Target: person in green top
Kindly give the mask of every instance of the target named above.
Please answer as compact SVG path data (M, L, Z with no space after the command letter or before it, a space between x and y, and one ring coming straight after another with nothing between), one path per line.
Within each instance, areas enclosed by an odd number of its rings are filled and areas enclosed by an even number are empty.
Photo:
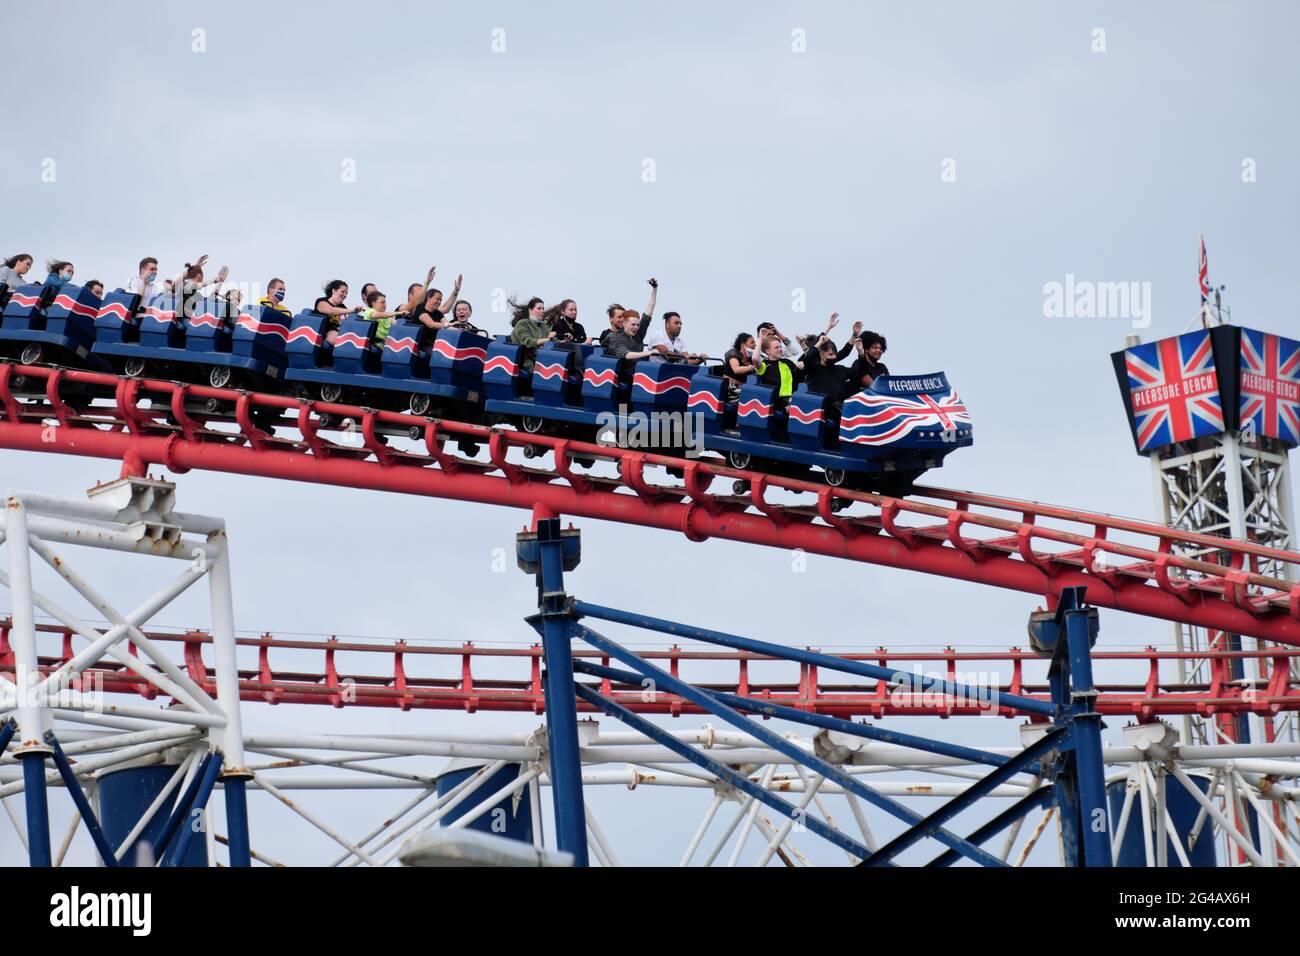
M508 339L510 343L520 346L518 367L520 375L531 376L537 347L556 338L557 333L549 327L544 318L544 303L541 298L532 297L524 305L511 298L509 303L513 311L511 332Z
M376 290L369 293L367 297L367 307L362 314L362 320L377 322L373 341L377 345L382 345L386 339L394 320L406 314L406 307L402 306L395 312L387 312L386 296L381 292Z

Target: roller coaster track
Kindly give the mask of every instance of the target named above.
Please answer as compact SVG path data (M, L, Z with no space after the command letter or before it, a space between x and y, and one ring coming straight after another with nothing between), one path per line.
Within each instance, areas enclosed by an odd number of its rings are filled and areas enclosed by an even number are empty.
M541 646L492 647L289 637L265 635L237 639L239 647L257 649L257 667L240 670L241 700L263 703L476 711L544 713ZM1155 650L1093 651L1099 677L1096 711L1109 716L1127 716L1139 721L1179 715L1270 714L1300 710L1300 684L1291 665L1300 650L1273 647L1265 651L1164 652ZM843 718L898 716L1023 716L1021 711L998 707L994 697L976 700L906 690L883 681L841 682L844 677L820 678L817 667L739 651L687 650L675 646L638 652L683 680L710 675L697 685L810 712ZM924 652L879 648L869 652L836 654L841 658L958 681L961 674L1005 674L998 692L1050 701L1046 675L1048 661L1026 650ZM179 646L182 665L194 683L215 694L215 670L203 660L212 636L203 632L146 631L146 637L162 646ZM703 713L689 702L667 692L647 696L640 687L622 688L604 680L599 692L638 713L675 715ZM103 660L80 678L82 688L154 698L160 691L116 661ZM46 647L57 642L59 652L39 656L41 673L53 673L74 656L73 635L56 624L37 625ZM1233 661L1260 657L1267 686L1253 689L1232 678ZM1203 681L1171 685L1160 673L1180 658L1202 665ZM0 675L14 675L14 656L8 641L10 621L0 618ZM574 656L609 665L598 651L575 648ZM580 710L593 710L580 700Z
M1259 573L1262 564L1299 564L1300 554L1123 518L986 495L919 487L914 498L900 499L726 467L714 458L685 459L377 409L83 371L0 363L0 447L122 461L123 474L142 475L150 464L179 474L196 469L444 498L528 509L535 514L579 516L675 531L698 543L714 537L910 570L1043 596L1050 607L1064 587L1084 586L1091 604L1300 647L1300 584ZM613 460L619 477L580 473L579 460ZM716 482L748 481L747 495L710 492ZM646 471L653 465L681 475L671 484L650 482ZM787 504L769 498L784 491L812 497L813 505ZM452 453L464 442L479 446L476 456ZM534 456L527 465L508 453L523 448ZM346 434L338 429L346 421L355 429Z

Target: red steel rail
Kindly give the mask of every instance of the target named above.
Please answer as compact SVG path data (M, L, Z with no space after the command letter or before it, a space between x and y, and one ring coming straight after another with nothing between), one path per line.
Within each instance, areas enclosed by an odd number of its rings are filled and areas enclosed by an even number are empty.
M257 648L257 667L240 671L241 698L250 702L423 709L544 713L541 646L491 647L276 637L238 638L240 647ZM1265 651L1160 652L1150 648L1138 651L1094 651L1098 674L1124 670L1124 678L1097 679L1099 713L1143 720L1180 715L1272 714L1300 709L1300 685L1290 665L1300 650L1275 647ZM828 715L843 717L988 715L996 700L974 701L907 691L880 681L818 671L817 667L736 651L690 650L674 647L638 652L686 679L696 679L707 666L711 680L694 680L702 686ZM1000 692L1049 700L1045 660L1021 648L989 652L878 650L838 655L903 671L999 686ZM160 691L115 661L102 661L79 678L78 689L156 697ZM180 655L190 678L215 695L214 669L203 660L209 633L146 632L155 642L181 646ZM662 692L648 699L640 689L620 689L604 681L601 692L638 712L675 715L702 713L686 700ZM40 655L42 673L54 671L74 655L73 636L59 625L37 625L45 635L59 635L60 653ZM1202 681L1180 685L1161 676L1180 657L1192 664L1204 660ZM1265 687L1232 680L1232 660L1259 657ZM0 675L13 676L14 658L8 640L10 621L0 619ZM365 673L340 668L340 655L367 655ZM273 665L272 652L281 660L290 655L309 662L297 668ZM575 648L575 655L609 664L597 651ZM407 669L444 671L447 676L418 676ZM1017 712L997 708L998 715L1016 718Z
M1010 499L922 487L913 498L902 499L728 468L716 459L683 459L394 412L205 386L0 363L0 447L119 460L125 474L142 475L150 464L178 473L198 469L470 501L672 530L697 543L715 537L899 568L1042 595L1050 606L1064 587L1084 586L1093 605L1300 646L1300 585L1253 570L1263 561L1300 564L1300 555L1246 542L1175 530L1161 525ZM321 416L355 422L361 444L351 445L329 438ZM579 473L575 460L595 458L617 461L618 478ZM748 480L747 495L717 494L708 490L718 480ZM485 452L472 459L452 452L447 440L475 441ZM675 469L682 479L668 484L649 481L647 466ZM98 389L106 397L89 406L69 399L72 389ZM784 504L768 498L778 491L812 496L813 505ZM410 450L389 442L385 430L418 435ZM509 452L529 447L542 456L525 465ZM219 403L218 414L197 415L192 408L210 399ZM1203 550L1214 554L1194 558L1178 551Z

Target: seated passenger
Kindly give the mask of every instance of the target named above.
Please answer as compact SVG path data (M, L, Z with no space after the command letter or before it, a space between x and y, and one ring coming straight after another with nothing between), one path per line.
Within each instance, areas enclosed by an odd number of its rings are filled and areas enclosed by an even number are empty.
M194 264L186 263L182 274L178 277L175 287L182 301L178 310L185 318L192 318L197 308L198 302L205 298L218 295L228 276L229 268L223 265L212 282L205 281L203 266L209 258L205 253Z
M200 298L218 295L229 274L229 267L223 265L212 282L206 282L203 268L209 258L206 254L199 257L194 264L185 263L183 273L175 280L174 288L179 289L179 294L189 297L196 296Z
M624 320L626 312L622 306L616 303L610 305L607 310L610 324L609 329L602 332L598 341L600 345L605 346L610 336L622 332L625 326ZM651 288L651 292L647 306L644 312L640 317L638 347L642 347L644 338L652 320L657 298L657 278L651 277L647 281Z
M367 307L362 313L362 319L366 321L376 321L376 326L373 341L378 346L383 344L395 319L406 315L406 309L405 304L394 312L388 312L385 294L377 290L371 292L367 300Z
M85 287L93 294L102 300L104 293L104 286L102 282L98 280L91 280L86 283Z
M754 351L756 343L753 335L742 331L735 338L732 349L728 350L724 355L724 376L732 383L737 386L743 385L754 370L750 357Z
M859 352L859 357L850 368L849 385L850 393L867 388L880 376L889 374L888 368L879 360L887 348L885 337L869 330L861 332L855 340L855 346Z
M701 364L709 359L706 353L693 353L689 351L681 335L683 323L679 313L675 312L667 312L664 316L664 329L652 332L647 335L645 342L656 354L651 356L651 361L666 362L682 362L695 365Z
M164 288L157 282L158 272L158 260L153 257L145 257L140 260L138 267L138 275L129 279L125 287L125 292L140 295L141 305L147 305L156 295L163 294Z
M790 339L782 333L770 322L762 322L757 326L756 333L761 341L767 331L775 334L782 344L782 357L792 359L798 359L802 352L791 343Z
M631 363L637 360L650 357L655 351L645 348L644 331L641 327L641 315L634 310L627 310L622 313L622 326L620 330L611 332L605 339L603 345L605 354Z
M324 288L324 295L315 300L312 312L330 319L324 327L326 334L326 341L332 343L336 339L338 327L342 317L356 314L361 311L361 307L347 307L343 304L349 290L345 281L336 279L329 282Z
M853 351L853 339L848 340L843 348L837 350L828 333L838 324L838 313L832 313L825 330L818 335L808 335L807 350L802 358L806 380L811 391L832 396L837 402L843 399L848 386L850 373L848 369L838 365L838 361ZM855 337L861 330L861 322L854 325Z
M44 282L44 288L59 288L72 281L74 274L74 267L71 262L60 260L48 260L47 265L49 274Z
M587 334L584 327L577 321L578 311L575 300L568 297L546 311L544 318L548 324L556 332L556 340L560 342L577 343L589 343L590 339Z
M464 277L457 275L450 298L444 302L442 292L435 288L429 288L422 295L414 310L409 311L408 318L412 321L418 321L423 327L421 338L422 346L432 341L438 330L446 327L450 324L446 318L446 311L454 309ZM435 270L431 268L430 277Z
M283 304L286 297L286 285L283 279L273 278L267 284L267 295L258 300L258 305L263 308L270 308L286 316L291 315L291 310Z
M413 283L408 287L407 314L413 316L419 304L425 299L425 291L430 284L436 272L436 266L431 266L426 274L426 278L423 283Z
M802 361L794 360L783 357L783 341L779 333L773 328L765 333L760 345L753 353L753 365L757 380L761 383L778 389L773 411L783 409L788 403L803 367Z
M556 332L548 327L544 320L544 304L542 299L534 297L528 300L526 304L520 304L513 298L508 300L513 311L511 332L508 339L510 343L520 346L518 368L521 375L531 377L537 348L556 338Z
M242 302L242 291L238 289L231 289L225 293L224 297L228 307L227 312L227 317L232 317L238 313Z
M723 359L723 371L727 384L724 400L730 402L737 401L740 388L754 370L750 357L755 347L754 337L748 333L742 332L736 336L732 349L725 353Z
M607 315L609 323L609 327L601 332L597 341L602 347L604 345L608 336L615 332L621 331L622 325L622 317L625 310L619 303L613 303L607 307Z
M466 300L458 300L455 306L452 319L448 322L451 328L483 335L489 335L484 330L474 325L471 320L473 310L471 303Z
M7 287L11 290L26 284L25 276L33 264L33 257L26 253L21 253L3 260L3 267L0 267L0 293Z

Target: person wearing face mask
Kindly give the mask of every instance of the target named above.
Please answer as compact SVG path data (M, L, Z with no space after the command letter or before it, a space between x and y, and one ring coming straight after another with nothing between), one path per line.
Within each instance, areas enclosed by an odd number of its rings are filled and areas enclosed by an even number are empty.
M74 267L72 263L64 260L48 260L47 265L49 272L44 284L44 289L58 289L72 281L74 274Z
M157 282L158 274L158 260L153 257L144 257L139 263L137 276L130 279L126 285L125 290L129 293L140 295L142 303L146 304L155 296L164 293L162 285Z
M286 285L283 279L273 278L267 284L267 295L258 300L258 305L263 308L270 308L286 316L291 314L291 310L283 304L286 296Z
M572 343L590 344L591 340L582 324L578 320L578 311L574 299L564 299L563 301L547 310L544 314L545 321L556 333L557 341Z

